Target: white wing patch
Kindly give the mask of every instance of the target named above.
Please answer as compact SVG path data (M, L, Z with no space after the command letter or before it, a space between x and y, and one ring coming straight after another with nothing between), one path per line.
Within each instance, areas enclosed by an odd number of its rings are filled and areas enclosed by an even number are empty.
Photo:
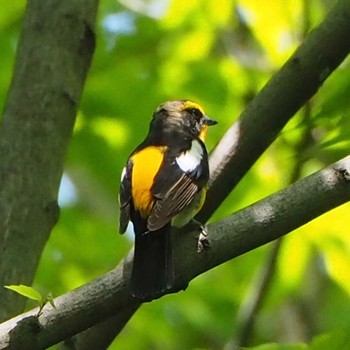
M199 140L193 140L192 143L191 149L183 153L175 159L179 167L185 172L191 172L197 168L200 164L203 156L203 150L202 145L197 141Z
M121 174L121 182L122 182L126 174L126 167L124 167Z

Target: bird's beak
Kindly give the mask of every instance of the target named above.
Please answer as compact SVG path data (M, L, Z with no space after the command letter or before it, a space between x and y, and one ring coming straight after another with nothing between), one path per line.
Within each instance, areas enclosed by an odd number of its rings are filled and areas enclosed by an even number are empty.
M209 126L210 126L214 125L218 123L217 121L212 119L205 115L203 120L203 124Z

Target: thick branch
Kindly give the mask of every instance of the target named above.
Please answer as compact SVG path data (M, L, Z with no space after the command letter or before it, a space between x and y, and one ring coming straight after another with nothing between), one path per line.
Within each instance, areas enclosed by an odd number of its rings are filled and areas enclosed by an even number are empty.
M243 120L231 129L212 156L213 182L205 208L201 215L202 220L207 219L257 158L275 138L277 134L300 105L315 92L329 74L342 60L348 52L350 43L347 39L350 25L350 6L348 0L341 0L330 13L327 19L307 40L297 53L275 77L250 106L243 116ZM178 279L179 286L210 267L219 264L229 256L233 257L281 235L312 218L348 200L349 192L339 173L329 170L322 174L328 179L315 197L320 200L322 196L329 196L329 203L311 202L313 192L307 188L303 188L307 192L306 198L300 201L309 209L303 211L297 221L293 223L294 217L287 215L296 211L293 206L284 209L281 214L286 215L287 224L282 225L284 230L274 226L278 222L280 209L274 208L276 216L267 215L272 209L268 201L253 206L220 223L210 226L212 237L212 248L207 253L197 256L191 236L184 236L179 242L183 251L178 259L179 268L188 268L180 272ZM82 288L59 298L57 311L47 308L40 320L42 328L36 337L41 347L45 347L84 329L119 311L126 320L139 305L126 294L128 282L128 263L123 263L118 269ZM17 320L1 325L1 345L6 343L5 329L10 330ZM322 184L322 176L314 178ZM291 199L296 203L294 193ZM296 197L301 199L300 192ZM44 101L41 97L36 101ZM64 326L68 321L69 327ZM13 339L17 338L11 333Z
M63 166L63 162L73 127L77 108L94 48L94 35L93 31L98 0L74 0L70 1L52 0L29 0L25 15L22 36L20 40L13 79L3 116L0 137L0 246L1 263L0 268L0 321L22 311L25 301L19 296L3 288L7 284L31 284L43 248L58 217L57 193Z
M288 121L308 99L314 95L326 79L348 54L350 50L350 2L346 0L340 0L334 7L320 26L309 34L303 43L281 69L273 77L263 89L252 101L239 120L226 133L212 154L210 159L211 183L207 196L208 199L198 217L200 221L205 222L219 206L248 170L274 140Z
M319 88L327 77L342 61L350 50L350 42L347 37L350 30L350 4L348 0L340 0L328 15L324 22L315 30L309 36L292 57L257 96L243 113L241 119L230 128L220 142L210 158L211 178L211 186L207 195L207 200L203 210L199 213L198 218L201 222L205 222L212 214L258 158L275 139L280 131L288 121L298 110ZM95 343L100 343L98 334ZM81 335L81 340L83 343L85 335Z
M244 209L217 223L209 225L211 248L200 254L197 253L196 240L198 233L185 234L177 232L175 251L176 267L176 290L182 289L191 280L200 274L226 261L276 239L350 199L350 156L343 160L313 175L308 177L281 191ZM138 307L139 303L130 296L129 283L131 260L130 256L116 268L116 269L96 280L74 291L55 299L57 310L47 306L37 324L34 318L27 318L35 314L35 310L19 316L0 325L0 349L8 349L10 344L15 344L20 334L26 331L26 336L20 339L30 339L30 344L37 343L39 348L45 348L86 329L114 315L114 320L121 325ZM25 322L26 318L31 324L30 328Z

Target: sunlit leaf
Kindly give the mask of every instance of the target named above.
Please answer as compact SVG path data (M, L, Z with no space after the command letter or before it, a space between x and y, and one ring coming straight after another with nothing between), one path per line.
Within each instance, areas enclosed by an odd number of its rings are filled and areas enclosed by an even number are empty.
M54 301L54 299L52 295L52 293L49 293L46 297L46 301L54 308L56 308Z
M9 285L4 287L15 292L23 296L36 301L40 302L42 301L42 297L40 293L33 288L29 286L23 285Z
M319 335L314 338L310 346L310 350L325 350L323 349L332 350L350 349L350 338L349 333L341 329L335 331L328 333Z
M301 7L302 3L300 0L291 2L287 2L282 0L269 1L268 3L256 0L239 0L238 4L242 14L247 22L254 31L254 33L268 53L271 60L275 63L279 63L286 59L291 53L295 47L296 43L295 38L297 33L293 33L293 19L294 19L301 15Z

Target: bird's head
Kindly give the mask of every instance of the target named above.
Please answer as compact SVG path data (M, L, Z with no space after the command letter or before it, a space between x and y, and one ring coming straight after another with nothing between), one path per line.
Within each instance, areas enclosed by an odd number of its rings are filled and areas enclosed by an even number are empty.
M206 115L200 105L194 102L186 100L175 100L166 102L160 105L154 113L151 125L151 128L155 128L159 131L165 134L172 134L177 132L186 135L190 138L200 138L204 143L208 126L217 124L217 122Z

